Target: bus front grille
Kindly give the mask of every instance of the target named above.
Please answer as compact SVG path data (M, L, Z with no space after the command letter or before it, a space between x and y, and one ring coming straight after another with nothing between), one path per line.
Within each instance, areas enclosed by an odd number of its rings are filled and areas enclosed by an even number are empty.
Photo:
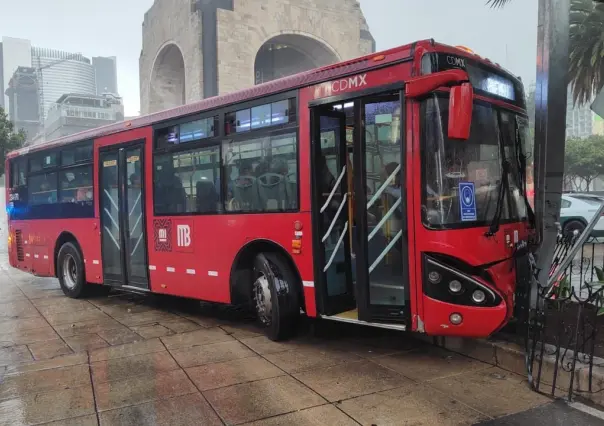
M17 256L17 260L20 262L24 261L23 241L22 240L22 231L20 230L16 230L15 233L15 239Z

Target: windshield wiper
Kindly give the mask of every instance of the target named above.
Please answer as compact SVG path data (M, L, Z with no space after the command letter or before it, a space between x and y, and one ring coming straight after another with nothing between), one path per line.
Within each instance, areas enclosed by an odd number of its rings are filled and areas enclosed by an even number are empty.
M511 166L508 160L502 157L502 176L500 184L499 189L497 200L496 210L492 221L488 231L485 234L486 237L492 237L499 231L501 218L503 211L503 206L505 199L505 194L509 192L509 174Z

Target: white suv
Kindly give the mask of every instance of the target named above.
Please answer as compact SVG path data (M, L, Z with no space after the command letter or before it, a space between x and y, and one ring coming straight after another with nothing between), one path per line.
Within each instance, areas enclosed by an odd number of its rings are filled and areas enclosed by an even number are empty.
M582 232L595 215L601 203L604 202L604 198L596 195L588 194L563 194L561 203L560 223L564 234L572 233L576 230ZM604 218L600 218L593 230L591 234L592 237L604 237Z

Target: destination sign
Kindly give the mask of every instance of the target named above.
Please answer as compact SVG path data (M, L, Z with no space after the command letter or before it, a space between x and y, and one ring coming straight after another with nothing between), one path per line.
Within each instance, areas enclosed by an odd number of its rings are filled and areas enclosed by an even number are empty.
M476 91L489 95L498 97L515 104L524 107L524 92L521 83L507 76L505 72L496 70L494 67L490 67L470 58L446 53L433 53L425 55L422 59L422 74L428 74L453 69L464 69L468 74L470 82Z

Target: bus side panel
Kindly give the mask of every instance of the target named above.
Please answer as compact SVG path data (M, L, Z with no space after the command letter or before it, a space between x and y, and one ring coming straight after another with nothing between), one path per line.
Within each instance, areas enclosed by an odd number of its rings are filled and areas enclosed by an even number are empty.
M85 219L66 219L15 221L11 223L11 232L13 236L17 230L21 231L22 239L23 261L19 262L16 257L17 245L16 240L11 243L15 265L11 265L40 276L56 276L54 261L55 248L60 249L56 243L63 232L70 233L75 238L81 249L85 264L87 281L93 283L102 283L102 276L100 266L100 240L98 230L98 221L92 217Z
M272 241L290 254L300 273L302 280L309 278L308 273L312 268L312 248L310 238L303 239L302 254L291 254L292 241L294 237L294 221L300 221L306 229L310 229L310 214L284 214L219 215L188 217L162 217L148 221L149 243L149 266L153 292L223 303L231 303L230 290L230 274L237 255L244 246L257 240ZM160 230L166 230L165 236L169 239L170 245L160 242Z

